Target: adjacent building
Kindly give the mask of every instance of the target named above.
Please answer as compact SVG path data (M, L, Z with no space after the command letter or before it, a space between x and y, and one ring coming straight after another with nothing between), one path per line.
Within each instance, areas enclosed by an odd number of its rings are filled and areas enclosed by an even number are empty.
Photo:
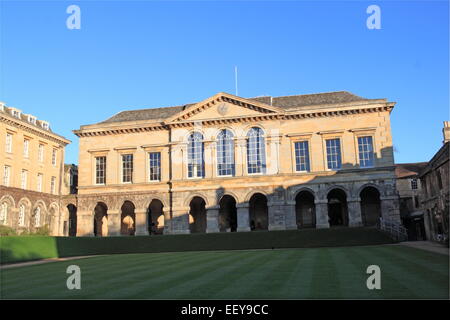
M57 235L62 234L64 222L67 217L61 203L61 196L64 192L63 180L64 166L64 155L65 147L70 141L52 131L48 122L38 119L31 114L27 114L16 108L6 106L4 103L0 103L0 168L1 172L0 195L0 225L8 226L15 229L19 233L45 227L49 228L51 234Z
M337 226L350 226L375 225L381 217L400 222L399 204L393 155L390 121L390 114L395 104L384 99L367 99L345 91L314 94L276 97L243 98L222 92L196 103L170 107L123 111L100 123L85 125L74 131L79 138L78 194L75 212L76 234L80 236L99 236L191 233L200 232L236 232L259 230L281 230L303 228L327 228Z
M397 181L396 185L399 194L400 208L400 214L402 223L408 231L408 239L413 241L416 240L426 240L426 235L425 231L423 210L421 208L420 202L422 190L421 182L419 178L419 174L426 166L428 162L419 162L417 163L408 163L396 164L396 168L395 170Z
M445 121L443 130L444 138L443 145L428 163L426 167L420 172L419 176L422 186L422 191L421 206L424 213L424 218L426 233L429 240L448 243L449 231L449 204L450 200L449 185L450 184L449 177L449 163L450 129L450 125L449 121Z

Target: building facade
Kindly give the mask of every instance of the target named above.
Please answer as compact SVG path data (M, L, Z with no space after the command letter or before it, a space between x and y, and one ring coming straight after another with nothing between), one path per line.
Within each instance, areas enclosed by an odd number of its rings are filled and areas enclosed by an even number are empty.
M408 163L396 164L396 169L395 171L397 180L396 184L400 203L400 214L402 223L408 231L408 239L412 241L419 240L426 240L426 236L423 211L420 204L422 189L421 182L419 178L419 174L426 166L428 162L421 162L417 163Z
M64 166L64 153L65 147L70 141L52 132L48 122L39 119L16 108L6 106L4 103L0 103L0 167L1 171L0 200L0 225L11 227L19 233L26 231L32 231L46 226L52 234L57 235L62 234L66 209L62 209L61 198L63 186L62 182Z
M424 218L426 233L429 240L448 243L449 235L449 225L450 195L449 184L450 164L449 160L450 154L449 150L450 146L450 122L445 121L443 130L444 138L444 144L429 162L426 167L422 170L419 176L422 184L422 189L421 206L424 213Z
M390 115L395 103L382 99L367 99L343 91L299 96L244 98L225 93L219 93L201 102L181 106L127 111L121 112L100 123L82 126L73 132L79 137L79 150L77 220L77 236L99 236L248 231L255 230L281 230L311 227L352 226L375 225L380 217L400 221L390 123Z

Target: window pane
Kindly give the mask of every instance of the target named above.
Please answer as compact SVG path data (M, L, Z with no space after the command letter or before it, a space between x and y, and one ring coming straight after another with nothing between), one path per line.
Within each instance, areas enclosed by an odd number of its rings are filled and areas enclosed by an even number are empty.
M217 167L219 176L230 176L234 175L235 171L234 156L234 144L233 135L230 131L225 129L220 132L217 139Z
M106 178L106 157L97 157L96 160L96 184L105 184Z
M125 154L127 155L122 155L122 172L123 170L122 178L122 182L128 183L126 182L132 182L133 170L133 155L131 154Z
M161 180L161 156L160 152L152 152L154 153L149 153L149 180L152 181L157 181Z
M188 140L188 177L204 177L204 147L203 138L202 134L197 132L193 132L190 136Z
M249 133L247 135L247 166L249 174L257 173L261 173L265 171L266 167L265 156L265 143L262 129L258 128L259 127L255 127L250 129Z
M364 137L358 137L359 162L361 168L362 167L373 167L374 165L374 155L373 150L372 137L370 136L366 136Z
M331 140L326 140L327 156L327 161L328 169L334 170L342 168L341 167L341 156L340 139L329 139Z
M295 149L296 167L296 171L310 171L309 152L308 141L301 141L295 143Z

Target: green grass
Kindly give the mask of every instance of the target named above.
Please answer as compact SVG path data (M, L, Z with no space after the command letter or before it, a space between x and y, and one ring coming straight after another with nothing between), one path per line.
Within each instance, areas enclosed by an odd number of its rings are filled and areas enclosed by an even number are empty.
M92 237L62 237L16 236L0 238L0 263L3 264L48 258L106 254L133 253L179 252L190 251L234 250L253 249L292 248L321 247L369 245L393 243L388 235L373 228L331 228L329 229L312 229L281 231L222 233L176 235L96 238Z
M401 298L432 298L449 299L449 265L447 256L398 245L381 246L264 250L131 254L102 256L83 259L1 270L1 298L6 299L18 298L85 299L123 298L128 299L280 299L353 298L357 299L370 298L378 299ZM66 285L66 267L74 264L81 267L81 290L67 290ZM368 290L366 286L367 275L366 268L373 263L381 267L381 290Z

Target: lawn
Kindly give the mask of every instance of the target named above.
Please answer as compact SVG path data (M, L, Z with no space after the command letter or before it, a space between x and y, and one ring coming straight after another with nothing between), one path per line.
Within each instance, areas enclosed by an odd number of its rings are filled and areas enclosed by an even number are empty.
M373 298L378 299L401 298L432 298L449 299L449 257L399 245L373 246L263 250L161 253L123 254L100 256L83 259L1 270L1 298L40 298L63 299L73 298L88 299L122 298L135 299L262 299ZM81 268L81 290L67 290L66 285L66 267L74 264ZM381 290L367 290L366 281L369 276L366 272L367 266L376 264L381 268Z

